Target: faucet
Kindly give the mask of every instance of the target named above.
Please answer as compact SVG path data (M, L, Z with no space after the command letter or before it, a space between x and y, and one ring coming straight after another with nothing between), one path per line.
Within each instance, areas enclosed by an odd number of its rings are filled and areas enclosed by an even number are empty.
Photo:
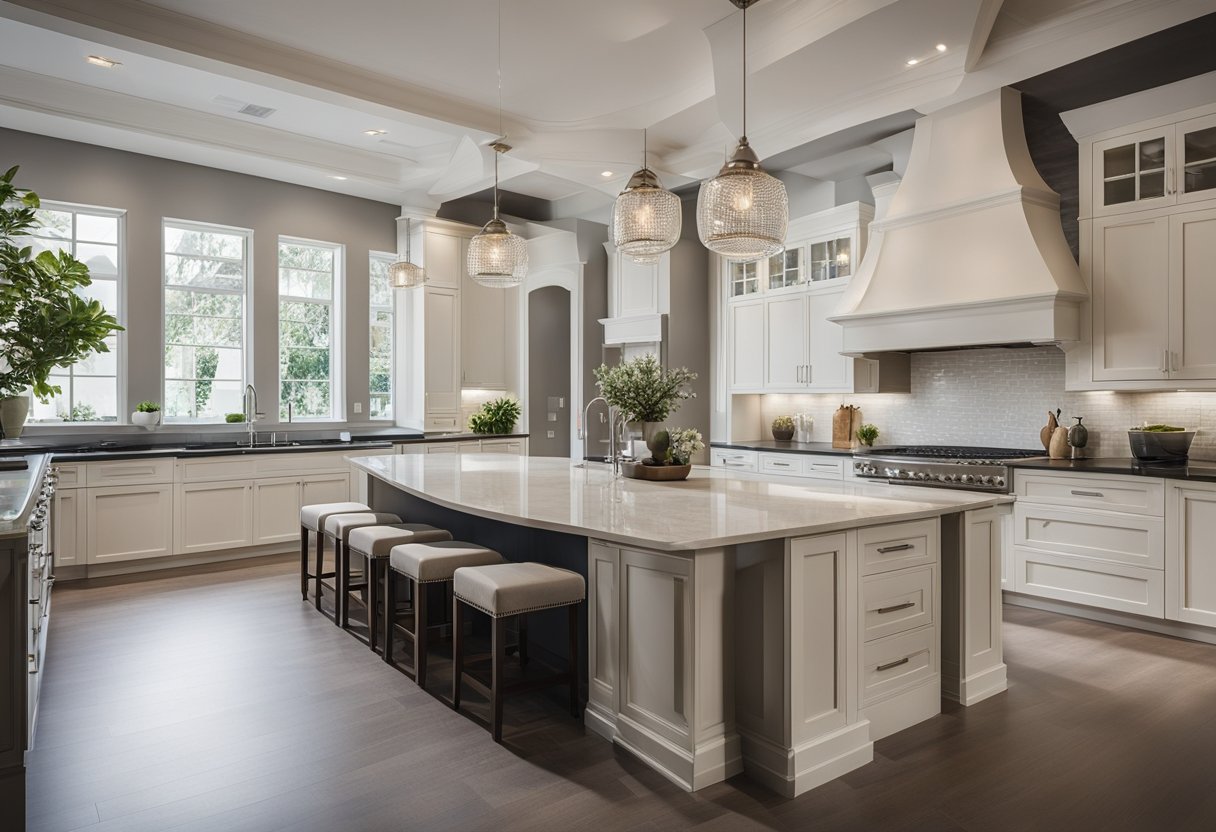
M606 399L602 396L597 396L587 402L583 410L582 417L579 427L579 439L581 439L583 444L583 462L589 461L588 451L589 429L588 421L590 408L597 402L603 402L610 420L612 416L612 410ZM610 434L610 450L613 446L613 438Z
M244 393L244 402L243 402L248 430L248 445L251 449L256 443L256 437L255 424L257 420L266 414L258 411L258 398L256 388L251 384L247 384ZM250 403L252 396L252 407Z

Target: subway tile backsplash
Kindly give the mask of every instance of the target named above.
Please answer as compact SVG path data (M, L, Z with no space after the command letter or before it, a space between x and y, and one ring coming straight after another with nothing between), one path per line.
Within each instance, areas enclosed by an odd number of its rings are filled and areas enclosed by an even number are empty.
M873 394L763 395L761 405L765 436L774 416L808 411L814 419L814 440L830 442L832 413L842 402L861 406L864 421L874 423L881 432L879 444L951 444L1040 449L1039 432L1050 410L1062 409L1061 425L1074 425L1073 417L1082 416L1090 431L1088 457L1130 456L1125 429L1143 422L1166 422L1200 430L1192 447L1192 457L1216 459L1216 393L1181 393L1065 392L1064 352L1054 347L967 350L916 354L912 358L911 394Z

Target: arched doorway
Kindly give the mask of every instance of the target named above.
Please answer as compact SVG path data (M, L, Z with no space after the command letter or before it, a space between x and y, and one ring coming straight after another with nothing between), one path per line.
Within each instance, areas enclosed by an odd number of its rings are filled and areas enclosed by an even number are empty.
M571 398L571 292L563 286L552 285L534 289L527 294L528 338L528 426L530 456L569 457L571 444L571 409L578 406Z

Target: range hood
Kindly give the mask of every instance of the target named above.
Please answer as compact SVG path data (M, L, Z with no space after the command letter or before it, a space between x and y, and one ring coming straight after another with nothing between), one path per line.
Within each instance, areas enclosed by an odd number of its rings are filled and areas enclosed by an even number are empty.
M906 172L885 213L870 225L870 245L832 320L843 326L843 352L850 355L1015 344L1069 342L1080 337L1080 305L1089 295L1064 237L1059 217L1059 197L1039 176L1031 160L1025 139L1019 91L1005 87L918 119Z

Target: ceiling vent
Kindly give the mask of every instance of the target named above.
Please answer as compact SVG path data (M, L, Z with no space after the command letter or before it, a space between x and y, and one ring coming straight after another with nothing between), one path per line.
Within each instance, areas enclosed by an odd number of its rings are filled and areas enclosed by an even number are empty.
M239 113L261 119L265 119L276 111L276 109L269 107L252 104L247 104L239 109Z

